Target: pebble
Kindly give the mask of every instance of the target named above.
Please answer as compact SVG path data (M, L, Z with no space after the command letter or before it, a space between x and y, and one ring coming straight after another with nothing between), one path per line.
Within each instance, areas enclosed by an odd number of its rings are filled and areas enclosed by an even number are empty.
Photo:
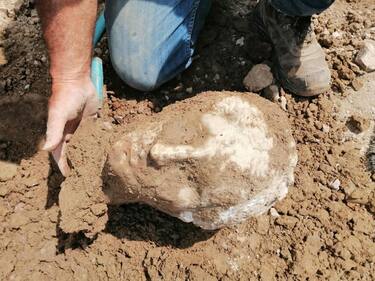
M355 62L364 70L368 72L370 72L375 71L375 41L373 40L365 40L363 45L356 57Z
M5 55L5 51L4 48L0 48L0 65L6 65L8 62Z
M5 182L9 180L10 180L16 176L17 172L18 165L11 163L3 161L0 161L0 182Z
M193 89L194 88L190 87L186 89L186 91L188 94L192 94L193 93Z
M245 45L244 44L244 37L242 37L236 40L236 45L241 46Z
M280 102L280 107L285 111L287 111L287 101L285 97L283 96L279 98Z
M263 90L263 96L267 99L273 102L277 102L279 99L280 98L279 91L278 87L275 85L271 85L269 86Z
M269 66L265 64L258 64L254 66L253 67L246 76L243 81L243 83L246 89L251 92L258 92L263 89L271 85L273 81L273 75Z
M330 127L328 125L324 124L322 126L322 130L324 133L328 133L330 131Z
M294 228L294 226L298 223L298 219L294 217L290 216L281 216L276 219L276 224L281 225L290 229Z
M40 60L44 63L47 62L47 57L43 55Z
M270 211L270 215L273 217L280 217L280 215L275 208L271 208Z
M341 183L339 179L336 179L330 183L329 186L331 189L338 191L340 188Z

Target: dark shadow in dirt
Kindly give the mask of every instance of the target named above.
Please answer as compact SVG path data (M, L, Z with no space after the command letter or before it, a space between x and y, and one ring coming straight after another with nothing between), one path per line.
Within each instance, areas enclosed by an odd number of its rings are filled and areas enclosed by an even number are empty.
M22 96L8 96L0 97L0 160L3 160L18 163L23 159L28 158L35 154L38 150L38 146L44 136L45 132L47 115L47 98L36 94L29 94Z
M186 248L191 246L197 242L209 239L216 231L206 231L190 223L186 223L178 219L147 205L138 203L129 203L121 205L108 205L108 221L104 231L113 235L118 238L123 239L141 241L151 241L158 246L169 246L175 248ZM103 191L110 202L115 202L119 198L124 198L121 189L123 183L119 177L112 176L107 164L102 171L103 187ZM130 198L128 195L127 199L130 202L136 201L136 198Z
M59 227L60 223L61 214L59 214L58 217L58 221L56 224L56 237L58 238L58 242L56 246L56 252L57 254L61 254L65 253L65 250L70 249L74 250L75 249L85 249L95 241L96 237L91 238L91 239L85 236L83 232L73 233L66 233Z
M33 6L30 1L18 1L15 11L12 11L14 20L5 27L5 31L0 35L2 43L1 46L5 51L6 63L0 67L0 159L18 164L23 159L31 158L38 150L38 145L44 136L46 127L49 86L47 73L46 69L47 65L45 59L41 54L45 52L42 40L37 40L41 35L36 33L37 36L33 36L38 29L38 18L30 13Z
M149 206L141 204L130 204L119 206L109 206L108 212L109 218L106 228L104 232L108 233L120 239L124 239L132 241L148 241L152 242L157 246L166 246L181 249L188 248L198 242L207 240L214 235L217 231L207 231L195 226L192 224L185 223L175 218L165 214ZM73 233L66 233L62 231L57 222L56 227L56 235L58 239L58 243L56 247L57 254L62 254L68 249L84 249L95 241L97 236L88 239L83 232Z
M128 204L120 206L108 206L108 214L109 218L104 232L108 233L120 239L124 239L132 241L149 241L153 243L157 246L166 246L181 249L188 248L198 242L207 240L213 236L217 231L206 231L190 223L185 223L176 218L172 217L157 210L149 206L141 204ZM73 233L64 233L57 222L56 227L56 235L58 238L58 243L55 248L58 254L64 253L66 249L84 249L95 241L97 236L88 239L83 232Z
M187 248L200 241L207 240L214 235L217 231L206 231L190 223L185 223L178 219L170 216L146 205L140 204L127 204L129 205L115 206L110 206L108 211L109 219L105 231L121 239L144 241L149 241L153 242L158 246L170 246L174 248Z
M59 170L56 163L51 155L49 155L50 168L51 170L49 174L48 181L47 180L48 190L46 202L45 209L50 209L53 205L58 204L58 198L61 186L65 178L64 177Z
M373 173L375 173L375 130L374 128L369 145L369 147L366 154L368 162L367 165L368 165L368 169Z

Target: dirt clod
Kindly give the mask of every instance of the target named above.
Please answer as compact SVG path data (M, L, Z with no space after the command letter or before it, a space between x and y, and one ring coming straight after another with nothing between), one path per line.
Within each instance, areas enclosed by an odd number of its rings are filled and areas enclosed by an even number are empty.
M15 177L17 173L18 165L11 163L5 162L0 160L0 182L4 182L10 180Z
M110 155L109 162L114 174L120 177L120 183L108 185L105 191L111 204L121 204L141 201L187 222L191 222L205 229L215 229L241 222L251 216L262 214L268 210L274 202L283 198L293 181L293 171L297 161L295 146L285 115L277 106L253 94L222 92L206 92L180 103L168 106L156 117L151 117L127 125L127 130L121 140L116 143Z
M106 159L111 133L104 120L88 119L81 123L79 128L70 141L67 155L72 165L72 171L62 184L59 196L59 203L61 215L60 226L65 232L72 233L82 231L86 236L91 237L104 229L108 219L107 212L106 199L102 191L102 172Z
M355 62L364 70L368 72L375 71L375 41L373 40L365 40L361 49L358 53Z
M252 68L246 76L243 81L243 83L246 89L251 92L258 92L272 84L273 80L273 75L269 66L265 64L258 64L252 67Z

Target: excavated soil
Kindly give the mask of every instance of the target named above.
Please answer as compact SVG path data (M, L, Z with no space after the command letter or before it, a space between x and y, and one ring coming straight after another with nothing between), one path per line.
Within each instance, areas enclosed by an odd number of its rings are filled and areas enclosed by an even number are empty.
M327 11L315 20L319 42L324 46L333 76L332 91L317 98L298 98L283 92L287 102L286 109L297 145L299 160L295 175L296 182L285 199L277 204L270 214L252 218L239 225L214 232L207 232L143 205L133 204L108 208L108 221L99 235L88 238L81 232L68 234L63 231L64 223L58 198L64 195L73 200L77 190L63 191L67 186L46 152L38 151L38 145L44 134L46 118L46 101L49 94L48 62L33 1L10 0L0 2L0 160L17 164L17 170L9 169L6 182L0 179L0 280L375 280L375 274L375 195L375 175L369 171L365 154L367 148L352 135L347 125L349 120L342 120L340 110L335 101L345 100L353 88L359 90L368 77L353 62L363 39L375 39L375 5L373 0L339 0ZM108 87L107 109L101 118L109 120L103 131L125 126L131 120L157 114L166 105L207 90L229 90L244 91L241 81L253 64L270 61L270 46L262 42L255 44L255 35L249 32L250 14L255 1L235 0L215 1L205 29L201 37L193 65L189 70L154 93L139 93L121 84L110 65L104 39L94 51L105 60L106 83ZM87 223L91 213L102 214L105 207L98 199L95 205L86 205ZM368 126L368 132L373 126L373 114L353 118ZM88 161L102 161L103 138L91 146L98 148L98 154ZM98 175L79 167L85 175L102 180ZM73 165L81 156L73 153L70 157ZM87 229L95 226L89 223Z

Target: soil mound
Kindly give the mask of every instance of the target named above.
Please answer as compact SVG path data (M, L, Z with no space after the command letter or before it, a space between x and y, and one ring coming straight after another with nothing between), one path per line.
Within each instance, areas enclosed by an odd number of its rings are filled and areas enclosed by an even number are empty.
M69 232L83 231L90 236L104 229L107 218L107 204L118 204L138 202L145 203L187 222L191 222L205 229L215 229L242 221L250 216L264 213L278 200L285 196L294 179L293 174L298 158L286 115L278 106L256 95L230 92L208 92L169 106L159 114L143 118L127 124L119 134L112 131L108 122L100 120L86 120L72 139L68 150L68 156L74 168L72 173L63 183L59 198L61 213L61 226L64 231ZM121 139L116 142L110 150L108 165L104 166L112 135L121 135ZM103 194L103 178L106 183Z

